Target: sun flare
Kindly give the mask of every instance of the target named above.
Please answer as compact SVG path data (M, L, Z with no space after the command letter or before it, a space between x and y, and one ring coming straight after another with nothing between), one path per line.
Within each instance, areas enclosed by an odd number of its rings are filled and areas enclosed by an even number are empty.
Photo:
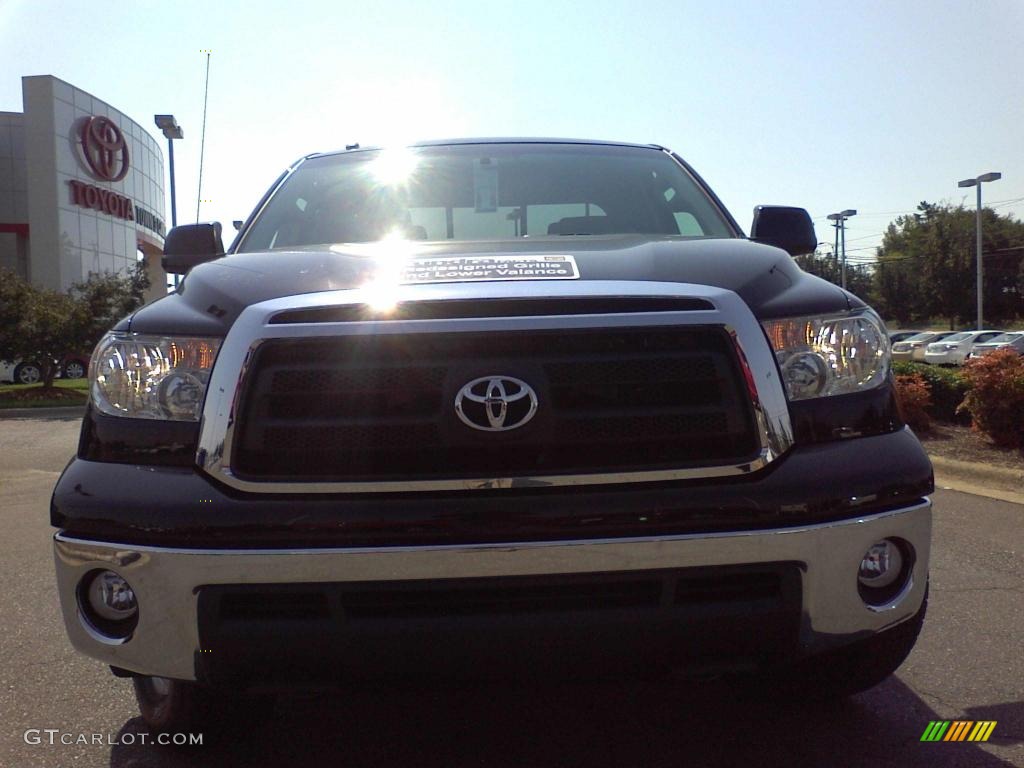
M402 285L407 265L414 252L414 245L397 230L390 233L370 247L373 252L374 270L368 281L360 287L365 305L376 314L390 314L395 310L399 302L399 290Z
M379 154L369 165L369 170L374 180L378 183L385 186L405 186L412 178L419 163L419 156L410 149L402 147L382 149Z

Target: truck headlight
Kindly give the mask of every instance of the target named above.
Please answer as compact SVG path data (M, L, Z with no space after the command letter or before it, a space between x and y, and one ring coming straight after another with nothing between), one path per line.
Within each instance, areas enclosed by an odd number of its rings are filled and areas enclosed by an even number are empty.
M854 393L878 386L886 379L890 365L890 347L882 321L871 310L834 316L792 318L766 321L763 326L777 357L789 400L796 400Z
M183 421L197 421L200 415L208 380L221 340L213 338L179 337L161 337L111 331L104 337L95 350L90 365L90 387L92 403L102 413L116 416Z

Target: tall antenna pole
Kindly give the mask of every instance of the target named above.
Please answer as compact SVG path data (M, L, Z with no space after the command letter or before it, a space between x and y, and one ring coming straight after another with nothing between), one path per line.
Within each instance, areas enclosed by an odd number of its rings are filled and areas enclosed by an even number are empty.
M206 72L204 94L204 100L200 158L196 216L196 223L199 223L200 207L202 200L202 182L204 158L205 140L205 133L207 112L210 58L211 50L206 50Z

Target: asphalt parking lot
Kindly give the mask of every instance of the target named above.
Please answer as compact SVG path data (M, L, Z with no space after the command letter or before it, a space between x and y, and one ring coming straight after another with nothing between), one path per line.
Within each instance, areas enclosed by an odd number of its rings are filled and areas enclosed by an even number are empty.
M50 489L76 445L78 418L0 419L0 575L7 586L0 594L4 630L0 635L0 766L181 766L192 765L637 766L740 765L831 766L1024 766L1024 599L1024 506L951 491L936 491L930 612L917 648L896 676L869 692L830 707L812 706L720 682L619 681L551 686L492 684L465 687L365 686L354 690L281 698L268 721L244 725L216 743L176 750L140 743L145 730L137 716L130 684L72 650L63 633L54 589L47 510ZM921 743L920 738L930 720L997 720L989 743ZM24 736L28 729L53 729L72 734L99 734L120 744L29 744Z

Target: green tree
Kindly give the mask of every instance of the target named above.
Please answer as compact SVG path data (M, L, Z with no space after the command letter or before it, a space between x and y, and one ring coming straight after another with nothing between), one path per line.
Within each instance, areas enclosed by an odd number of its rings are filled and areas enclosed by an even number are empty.
M52 388L60 358L69 351L89 351L114 323L140 306L149 281L142 265L138 264L126 274L93 274L85 281L64 292L34 286L13 272L0 270L0 359L36 361L41 366L44 390Z
M874 276L874 292L882 313L903 323L935 317L947 317L951 329L973 317L976 311L976 213L961 206L941 205L922 202L914 214L899 217L889 225L877 254L877 265ZM1017 279L1012 270L987 270L985 284L986 319L992 324L1012 318L1021 312L1020 295L1014 289ZM983 246L987 266L993 253L1024 243L1024 225L1010 216L1000 216L992 209L983 209Z
M125 274L103 273L92 273L86 281L74 285L69 292L75 301L76 317L71 329L72 334L69 339L72 349L85 350L94 347L106 331L120 319L133 312L144 303L144 295L150 284L149 279L141 262Z
M920 282L914 271L913 263L909 260L905 261L898 259L879 259L874 270L874 285L875 307L885 318L895 318L900 326L909 326L917 319L926 319L921 310L922 302L919 296Z
M815 251L814 253L794 257L795 261L804 271L822 278L837 285L842 285L841 267L834 255L830 252ZM847 263L847 290L868 301L873 287L873 279L869 268L863 265L852 265Z

